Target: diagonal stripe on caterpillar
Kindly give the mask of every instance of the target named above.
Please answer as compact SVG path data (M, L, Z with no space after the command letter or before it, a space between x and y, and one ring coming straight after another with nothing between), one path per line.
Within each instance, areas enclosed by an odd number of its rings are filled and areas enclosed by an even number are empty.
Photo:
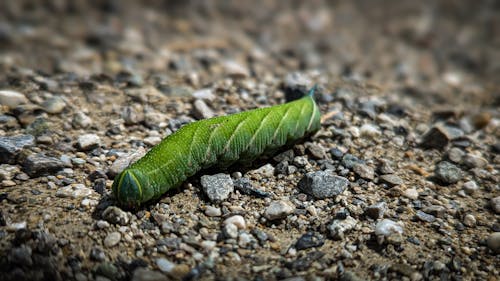
M226 167L236 162L251 162L264 153L268 153L302 138L317 131L320 127L320 111L313 98L316 87L313 87L306 96L300 99L280 105L197 121L184 126L154 147L143 157L120 173L114 180L112 189L115 197L121 205L128 207L136 207L150 200L158 198L170 189L178 186L189 177L201 170L214 166Z

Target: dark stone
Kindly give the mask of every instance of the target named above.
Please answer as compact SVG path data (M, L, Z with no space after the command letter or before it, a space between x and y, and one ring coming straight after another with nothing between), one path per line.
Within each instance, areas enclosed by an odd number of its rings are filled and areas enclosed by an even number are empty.
M323 235L312 232L308 232L300 237L297 241L295 245L296 250L302 250L314 247L320 247L324 244L324 240Z
M245 177L244 177L234 180L233 180L234 188L237 190L241 193L247 195L254 196L259 198L263 198L270 197L271 193L266 192L255 188L251 185L251 180Z
M438 124L433 126L430 130L423 135L422 140L420 144L423 148L432 148L441 149L445 147L449 142L460 137L464 135L463 131L458 128L444 125L442 124Z
M35 145L35 139L33 135L17 135L15 136L6 137L2 136L0 138L0 163L7 163L12 164L16 162L16 159L19 154L25 147L29 147Z
M416 213L416 216L419 220L432 223L433 222L436 220L436 217L430 214L428 214L420 210L419 209Z
M23 162L23 171L31 177L36 177L51 174L56 172L68 166L67 164L60 160L54 157L50 157L45 155L41 153L36 154L32 154L27 157Z
M341 164L345 167L349 169L352 169L355 164L364 164L364 161L351 154L347 153L342 158Z
M342 159L342 158L344 154L341 150L335 147L331 149L329 150L331 151L329 151L333 159L338 160Z

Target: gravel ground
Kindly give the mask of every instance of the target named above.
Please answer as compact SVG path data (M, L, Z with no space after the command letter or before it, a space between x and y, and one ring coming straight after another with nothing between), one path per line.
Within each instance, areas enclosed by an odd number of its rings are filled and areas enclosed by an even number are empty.
M0 280L172 280L498 280L500 264L500 154L500 7L496 1L424 1L402 3L395 1L280 2L282 1L173 1L166 3L127 1L46 1L3 1L0 6ZM283 103L299 96L316 83L320 88L316 97L322 112L322 128L313 136L249 167L203 171L156 201L135 210L123 210L114 202L110 189L114 176L165 137L191 121Z

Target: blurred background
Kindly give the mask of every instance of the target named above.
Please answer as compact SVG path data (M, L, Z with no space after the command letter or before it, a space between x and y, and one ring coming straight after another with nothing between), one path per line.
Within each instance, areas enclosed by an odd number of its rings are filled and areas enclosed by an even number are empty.
M324 83L333 83L337 79L348 79L370 83L387 91L416 98L431 104L500 105L500 2L491 0L473 1L444 0L440 1L282 1L274 0L252 1L208 1L202 0L180 1L130 1L108 0L94 1L68 0L26 1L0 1L0 86L11 85L13 77L27 71L49 76L68 72L78 77L104 75L112 78L129 79L133 83L154 83L160 90L169 91L165 85L188 84L194 89L225 77L251 76L260 81L268 81L295 71L319 73L331 78Z

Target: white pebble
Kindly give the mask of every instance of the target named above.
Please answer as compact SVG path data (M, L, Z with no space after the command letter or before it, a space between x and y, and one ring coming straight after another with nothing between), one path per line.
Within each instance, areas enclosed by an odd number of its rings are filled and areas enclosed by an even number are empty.
M222 213L220 208L215 207L211 206L206 206L205 210L205 214L210 217L216 217L221 216Z
M404 196L410 199L414 200L418 199L419 194L418 191L414 188L408 188L410 189L406 189L403 193Z
M245 229L246 227L246 223L244 218L240 215L235 215L226 219L223 224L226 225L230 224L234 224L238 229Z
M375 228L375 234L378 235L388 236L394 233L398 233L402 234L403 232L403 227L397 223L391 220L387 219L384 219L377 223L377 224Z

